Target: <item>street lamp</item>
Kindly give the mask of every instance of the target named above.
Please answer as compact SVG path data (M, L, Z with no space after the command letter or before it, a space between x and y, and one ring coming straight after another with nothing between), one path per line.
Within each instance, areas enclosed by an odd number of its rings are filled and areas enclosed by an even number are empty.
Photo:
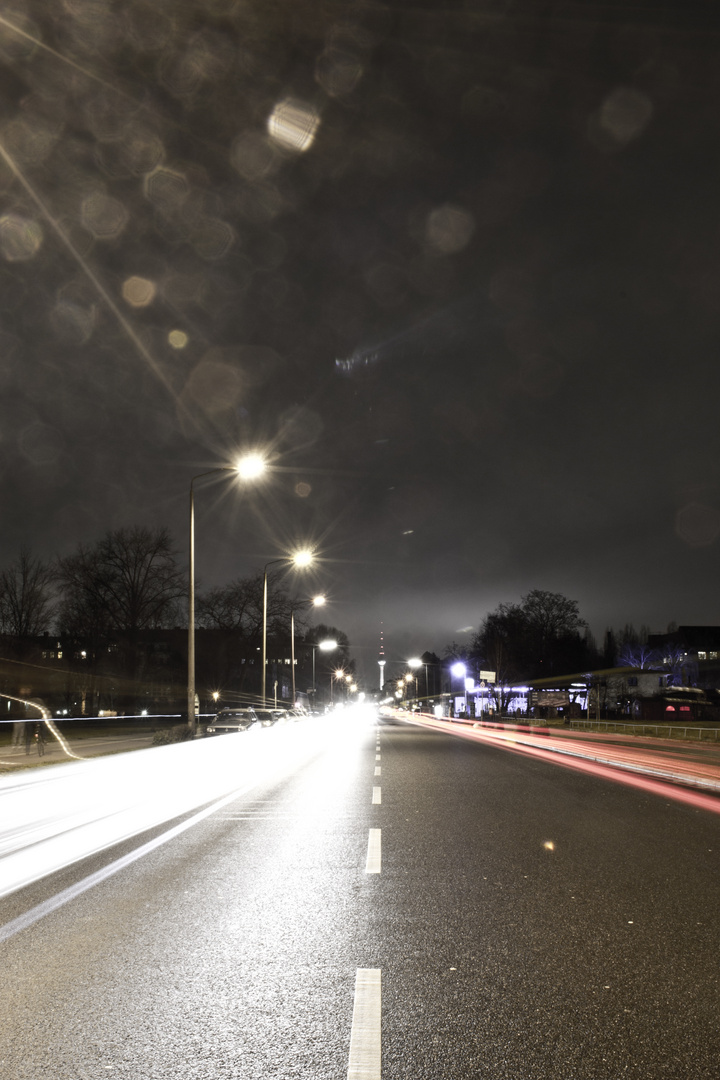
M466 676L467 670L466 665L462 662L455 662L451 668L451 673L456 679L460 680L460 679L464 680ZM463 687L465 695L465 701L467 701L467 690L463 681ZM465 707L465 711L467 714L467 704ZM454 706L453 708L453 714L454 712Z
M426 707L429 701L428 674L428 664L418 657L413 657L408 660L408 666L415 670L421 666L425 667L424 668L425 673ZM416 679L416 697L417 695L417 677Z
M323 652L328 653L338 648L338 642L333 639L326 639L318 643L309 643L312 650L312 677L313 697L315 701L317 691L316 688L316 677L315 654L318 648ZM331 697L332 695L332 685L331 687Z
M345 678L345 673L342 668L338 668L331 674L330 681L330 698L332 704L333 698L333 679L339 681Z
M268 568L273 565L281 563L289 564L301 568L309 566L314 561L314 552L304 548L289 556L272 560L265 564L263 576L263 619L262 642L262 678L261 703L264 708L266 704L267 621L268 575Z
M295 606L291 610L291 659L292 681L292 700L293 706L295 705L296 691L295 666L295 658L294 643L295 639L294 622L294 616ZM323 606L326 602L326 597L323 595L318 595L310 599L301 601L296 604L296 607L307 605L316 606ZM313 653L313 661L314 659L314 651Z
M259 478L267 468L267 462L259 453L248 453L238 460L234 466L222 466L206 471L191 478L189 497L189 576L188 599L188 666L187 705L188 723L194 734L195 728L195 571L194 516L194 485L195 481L210 475L226 472L233 472L242 480L249 481Z

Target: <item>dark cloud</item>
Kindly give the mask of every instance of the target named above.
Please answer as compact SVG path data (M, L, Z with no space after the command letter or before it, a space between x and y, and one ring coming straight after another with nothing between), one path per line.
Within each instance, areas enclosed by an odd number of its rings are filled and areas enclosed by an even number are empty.
M61 553L117 524L168 524L182 547L189 477L248 447L269 446L283 468L263 490L213 488L198 499L198 565L207 585L247 572L298 536L322 541L339 624L371 656L383 618L388 649L438 648L498 603L538 587L577 596L590 623L718 622L714 599L720 494L716 407L718 261L716 211L718 73L706 6L567 3L556 15L527 2L448 5L197 2L111 5L17 1L0 19L0 493L4 510L0 554L9 561L23 540L43 554Z

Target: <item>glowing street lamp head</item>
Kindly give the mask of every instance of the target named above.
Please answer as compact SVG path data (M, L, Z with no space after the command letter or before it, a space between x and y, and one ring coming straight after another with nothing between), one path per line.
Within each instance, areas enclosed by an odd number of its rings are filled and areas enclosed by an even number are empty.
M461 678L465 676L466 672L466 666L463 662L458 662L452 665L451 670L452 675L457 678Z
M256 479L264 473L267 468L267 462L260 453L254 452L245 455L238 460L236 464L236 470L241 479L246 480Z
M335 678L339 680L339 679L344 678L345 674L345 672L341 669L336 669L334 673Z
M310 565L314 560L314 552L308 549L305 549L298 551L292 555L292 561L296 567L305 567Z
M422 666L423 662L419 657L414 657L407 661L408 665L412 668L416 668Z
M332 651L336 649L338 645L337 641L333 639L327 639L319 642L318 646L321 651L326 652Z
M323 595L319 595L312 598L312 602L313 606L323 606L326 602L326 597Z

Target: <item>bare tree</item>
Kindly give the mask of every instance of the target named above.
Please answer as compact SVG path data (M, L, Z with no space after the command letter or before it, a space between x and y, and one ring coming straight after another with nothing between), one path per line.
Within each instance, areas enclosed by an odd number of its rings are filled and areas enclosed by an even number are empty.
M628 642L620 646L617 658L619 666L641 669L649 669L659 666L662 658L657 650L642 642L632 643Z
M685 684L695 685L691 675L695 667L694 675L697 679L697 672L694 658L689 659L687 653L678 642L669 642L662 647L660 660L668 672L668 685L679 686Z
M166 625L176 618L178 601L187 592L184 572L178 566L168 530L163 528L153 530L137 527L110 532L92 546L80 545L76 553L59 561L57 576L63 595L61 622L65 630L86 634L106 634L110 632L131 632Z
M239 632L243 637L251 640L260 638L262 633L263 613L263 573L251 577L234 580L224 586L214 588L199 596L196 605L196 620L198 627ZM268 581L267 634L271 638L289 637L291 613L294 609L293 602L279 585L280 573L269 573ZM296 622L299 627L303 621L296 616Z
M6 634L21 637L37 635L47 630L55 609L52 585L54 574L52 566L32 556L28 548L22 548L15 562L9 567L0 572L0 631Z

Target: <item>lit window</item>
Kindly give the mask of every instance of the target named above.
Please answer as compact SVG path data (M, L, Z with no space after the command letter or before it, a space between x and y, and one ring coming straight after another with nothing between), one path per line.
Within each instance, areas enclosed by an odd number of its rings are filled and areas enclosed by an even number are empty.
M680 706L680 712L690 712L690 706Z
M668 705L670 706L667 706L665 711L668 712L675 712L675 710L674 706Z
M57 653L57 657L58 659L62 659L62 651L58 651Z
M718 652L716 651L710 651L708 655L710 660L711 659L717 659L718 657Z
M707 658L706 653L705 651L698 651L698 659L700 660L704 660Z

